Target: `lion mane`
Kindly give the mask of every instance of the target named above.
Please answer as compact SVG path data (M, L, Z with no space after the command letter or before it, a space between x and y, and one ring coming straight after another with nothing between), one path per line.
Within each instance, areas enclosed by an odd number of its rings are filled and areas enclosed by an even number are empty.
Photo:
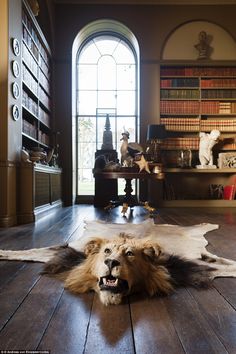
M88 241L81 253L66 245L58 248L55 256L48 262L45 265L42 273L57 277L63 280L65 284L65 288L74 293L84 293L93 290L98 294L102 303L106 305L115 304L120 304L125 296L137 292L147 293L150 297L156 294L168 295L178 286L208 287L212 279L211 272L214 269L180 257L173 255L166 254L157 243L151 242L145 239L138 240L130 237L125 234L120 234L118 238L110 240L98 238L94 238Z

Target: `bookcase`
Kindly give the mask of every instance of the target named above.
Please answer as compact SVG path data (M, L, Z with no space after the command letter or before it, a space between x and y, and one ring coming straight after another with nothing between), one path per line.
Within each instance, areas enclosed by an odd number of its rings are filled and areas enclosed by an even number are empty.
M50 49L43 34L34 17L30 14L30 10L25 2L23 2L22 15L22 145L25 149L29 150L33 147L37 146L49 150L52 138L52 112L51 110L52 106L51 99L52 95L51 88L51 54Z
M37 150L45 152L47 157L54 147L53 134L53 128L54 124L53 120L52 89L52 57L50 48L38 23L27 2L22 0L22 35L21 52L22 104L22 148L29 152L32 150ZM50 165L44 160L37 162L21 161L18 178L19 194L18 219L20 223L32 222L49 211L49 210L61 205L61 170L58 166L55 158L50 161Z
M214 65L210 62L196 65L161 65L160 72L160 123L165 125L168 132L168 138L164 140L161 147L166 167L166 188L164 192L164 202L166 199L168 206L172 200L175 205L195 205L205 206L209 205L230 206L235 201L211 200L209 193L209 185L218 184L226 185L236 181L236 168L209 170L199 170L194 167L198 164L199 132L209 132L214 129L219 130L221 134L220 140L214 149L214 162L217 166L218 153L223 152L236 152L236 66L231 65ZM180 155L185 151L190 149L192 154L192 169L179 168Z

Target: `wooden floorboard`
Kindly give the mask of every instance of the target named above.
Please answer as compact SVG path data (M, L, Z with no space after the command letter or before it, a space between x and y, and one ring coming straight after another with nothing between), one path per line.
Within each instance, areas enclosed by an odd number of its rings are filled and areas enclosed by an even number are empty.
M131 295L123 305L105 307L100 302L97 295L93 293L75 296L67 292L58 280L39 275L42 264L0 261L0 350L50 350L52 354L98 354L102 353L133 354L236 354L236 279L215 279L211 289L198 291L190 288L180 289L168 297L147 298L141 295ZM148 218L148 213L140 208L136 208L124 218L121 213L121 208L116 208L109 212L86 205L63 208L59 211L40 220L36 223L0 230L0 248L11 249L24 249L59 244L76 239L82 235L85 220L100 220L119 223L139 223ZM235 245L236 241L236 209L224 208L168 208L160 209L155 219L155 223L167 223L183 225L191 225L206 222L220 225L219 229L207 233L206 237L209 243L208 250L220 256L236 259Z

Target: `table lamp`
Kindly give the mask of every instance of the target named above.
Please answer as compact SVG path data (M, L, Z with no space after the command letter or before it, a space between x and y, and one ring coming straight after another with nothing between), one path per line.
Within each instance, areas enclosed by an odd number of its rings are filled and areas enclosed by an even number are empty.
M147 139L150 143L147 150L148 154L150 154L150 157L153 162L161 162L161 156L160 151L161 151L160 147L161 141L167 137L167 132L165 128L165 125L161 124L157 125L148 125L147 134Z

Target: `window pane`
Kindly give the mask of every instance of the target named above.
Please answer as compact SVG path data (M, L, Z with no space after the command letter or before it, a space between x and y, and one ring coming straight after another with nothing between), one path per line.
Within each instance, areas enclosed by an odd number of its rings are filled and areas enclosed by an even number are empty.
M93 42L89 42L82 50L79 55L79 63L82 64L97 64L98 59L100 58L100 54L97 48Z
M112 55L113 53L120 41L121 40L115 37L114 37L111 39L106 38L105 36L101 36L94 39L94 43L95 43L101 55L109 54Z
M117 89L120 90L124 89L125 90L135 90L135 66L130 64L125 64L123 65L117 65Z
M95 191L94 190L94 180L93 176L92 171L91 169L83 169L83 171L79 170L78 171L78 191L79 195L94 195Z
M98 91L98 107L101 108L105 108L116 107L116 91Z
M96 115L97 101L97 91L86 91L80 90L78 93L78 104L77 102L78 111L77 113L81 115Z
M118 91L117 94L117 114L120 115L134 115L135 113L135 92L133 91Z
M91 65L93 64L87 65L83 64L78 66L78 76L79 90L88 90L86 89L95 90L97 89L97 65Z
M89 143L91 144L85 143L81 143L79 144L78 159L78 166L81 173L83 176L83 170L86 169L90 168L92 169L94 165L94 156L96 149L96 144L94 143Z
M101 90L107 89L106 90L116 89L116 64L114 60L111 56L106 55L101 58L98 63L98 89Z
M96 117L79 117L78 124L78 135L79 145L83 143L95 143L96 141Z
M135 64L135 59L132 51L127 45L125 42L121 41L116 48L113 54L114 59L116 60L117 64Z

